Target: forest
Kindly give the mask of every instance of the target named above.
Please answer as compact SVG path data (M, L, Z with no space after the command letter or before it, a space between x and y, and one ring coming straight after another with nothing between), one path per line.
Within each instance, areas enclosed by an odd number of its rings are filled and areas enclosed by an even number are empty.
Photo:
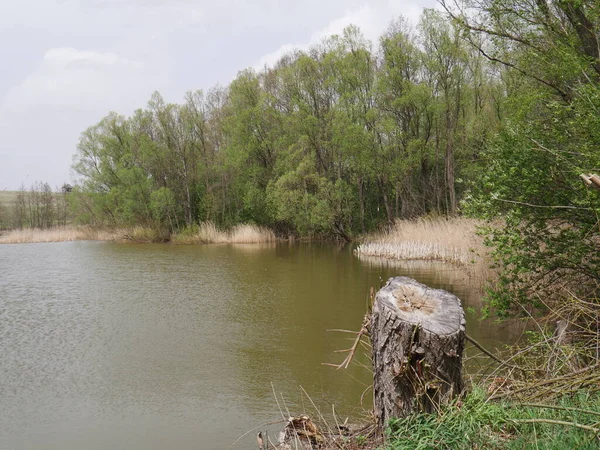
M341 36L331 36L306 52L298 51L285 55L272 68L242 70L229 86L187 93L182 104L167 104L158 92L153 94L146 108L135 111L131 117L110 114L82 134L73 167L81 177L80 220L112 226L139 224L176 231L208 220L225 227L248 222L269 226L282 235L333 237L347 240L399 218L412 218L429 214L457 214L469 183L481 165L483 148L501 124L508 93L520 88L512 75L488 61L482 53L463 39L461 28L434 10L425 11L417 29L401 19L394 20L376 46L364 38L358 28L350 25Z

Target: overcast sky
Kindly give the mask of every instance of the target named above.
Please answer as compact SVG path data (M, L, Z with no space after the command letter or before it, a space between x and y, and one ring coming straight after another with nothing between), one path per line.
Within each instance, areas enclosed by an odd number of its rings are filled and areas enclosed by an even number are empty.
M368 39L375 41L392 19L401 15L416 22L423 7L436 7L436 0L246 0L0 0L0 189L16 190L23 182L27 187L35 181L48 181L54 188L71 181L70 166L80 133L112 110L127 115L146 104L152 92L158 90L169 102L179 102L187 90L206 89L218 83L227 85L238 71L248 67L258 68L276 61L280 55L293 48L305 48L325 36L338 33L351 23L359 26Z

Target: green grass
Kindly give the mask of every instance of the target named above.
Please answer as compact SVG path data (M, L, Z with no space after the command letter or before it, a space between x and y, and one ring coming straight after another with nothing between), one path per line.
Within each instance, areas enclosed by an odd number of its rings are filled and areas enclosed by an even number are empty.
M573 396L566 397L553 405L561 409L553 409L541 407L533 407L507 402L489 402L484 391L476 389L461 401L444 409L439 415L423 414L392 421L388 430L388 441L384 449L388 450L415 449L501 449L511 450L532 448L549 450L570 449L600 449L599 437L591 431L579 428L575 424L590 426L597 429L600 425L600 395L596 392L580 392ZM554 424L543 422L544 420L561 421L567 424ZM536 423L520 422L524 420L532 420Z

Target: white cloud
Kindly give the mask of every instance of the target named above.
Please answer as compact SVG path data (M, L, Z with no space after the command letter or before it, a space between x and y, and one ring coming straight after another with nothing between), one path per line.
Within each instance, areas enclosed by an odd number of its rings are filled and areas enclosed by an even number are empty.
M14 86L8 91L0 112L22 112L31 108L50 107L57 109L73 108L86 110L111 109L128 106L129 100L135 100L142 89L144 96L148 97L149 78L143 63L128 59L111 52L100 52L64 47L47 50L36 70L25 78L21 83Z
M109 52L105 53L100 53L92 51L82 51L69 47L49 49L44 55L43 60L49 64L65 67L67 64L78 61L87 62L100 65L114 65L120 63L128 65L138 65L140 63L132 62L114 53Z
M52 185L68 181L69 168L76 145L79 133L112 110L128 115L136 108L143 106L154 89L165 81L162 72L138 60L128 58L113 52L103 52L65 47L58 47L47 50L40 59L35 69L18 83L9 89L0 108L0 151L11 155L0 169L0 190L7 187L15 189L23 182L27 184L35 180L48 180Z
M229 82L237 71L257 61L256 67L275 63L279 57L295 48L305 49L328 35L339 33L350 23L358 25L366 37L375 41L394 17L401 14L415 21L423 7L435 7L436 0L252 0L0 0L0 60L0 152L8 156L0 166L0 188L17 188L27 175L33 180L46 180L54 185L67 181L70 161L80 132L112 110L128 115L136 108L143 107L154 90L159 90L168 101L180 101L186 90L208 88L212 84Z
M436 7L436 0L410 0L402 2L389 0L389 2L377 3L376 7L371 6L372 2L366 3L357 8L346 11L343 16L333 20L323 28L313 33L308 41L294 44L290 43L282 45L276 50L263 56L253 67L257 70L262 69L265 65L272 66L284 55L296 49L305 50L327 37L335 34L340 35L347 26L352 25L358 26L366 38L376 45L379 38L393 19L401 15L414 25L418 23L420 15L424 7Z

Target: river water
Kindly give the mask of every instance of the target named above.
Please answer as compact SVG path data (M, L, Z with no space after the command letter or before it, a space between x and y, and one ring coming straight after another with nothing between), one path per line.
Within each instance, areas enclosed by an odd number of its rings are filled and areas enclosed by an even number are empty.
M115 244L98 242L71 242L67 243L0 245L0 449L172 449L256 448L255 428L279 430L284 424L261 425L280 420L288 414L314 413L311 400L323 414L331 414L333 404L341 420L348 416L356 420L370 403L370 390L360 399L371 379L368 371L356 363L347 370L336 370L321 363L339 363L344 357L334 350L350 347L349 335L326 331L332 329L359 330L370 286L377 288L392 275L407 275L429 285L450 290L462 298L464 306L479 306L479 299L460 272L432 264L390 266L356 259L349 247L320 244L286 245L214 245L196 246ZM513 337L509 330L467 317L467 332L490 347Z

